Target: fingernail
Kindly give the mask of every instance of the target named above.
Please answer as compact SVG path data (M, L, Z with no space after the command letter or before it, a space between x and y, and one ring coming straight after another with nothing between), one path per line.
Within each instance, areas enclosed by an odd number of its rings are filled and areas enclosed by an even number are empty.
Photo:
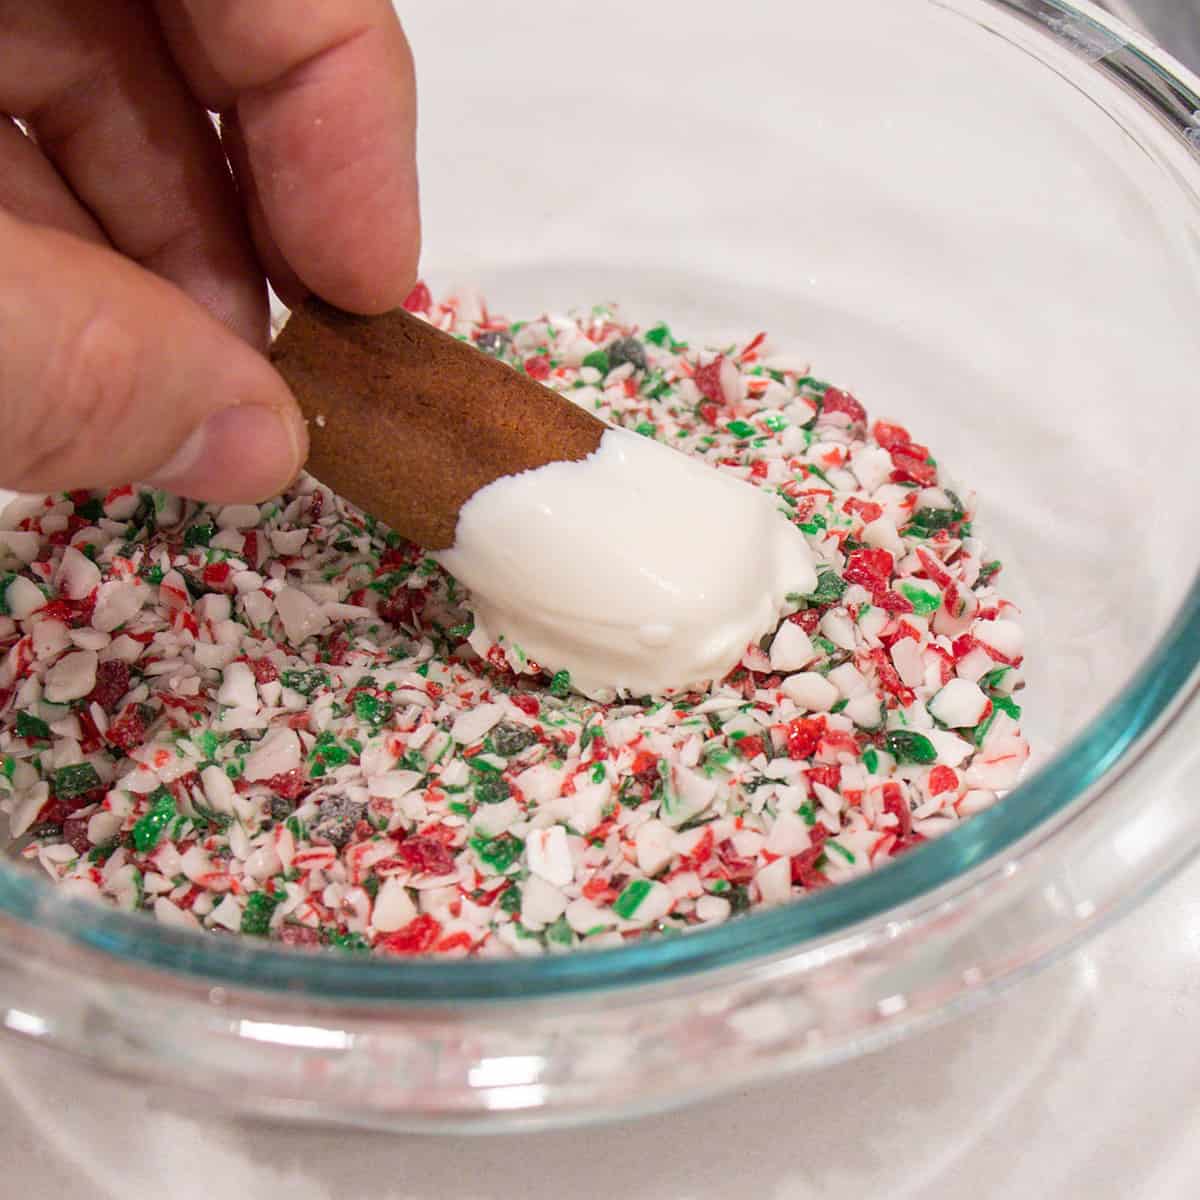
M225 408L209 416L186 440L168 462L145 481L153 486L194 499L225 503L258 502L284 489L300 471L307 453L307 432L299 412L253 404Z

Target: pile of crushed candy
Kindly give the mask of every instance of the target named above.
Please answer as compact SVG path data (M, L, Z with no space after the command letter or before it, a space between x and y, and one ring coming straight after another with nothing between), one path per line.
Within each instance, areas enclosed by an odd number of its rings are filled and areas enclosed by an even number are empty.
M858 400L771 351L763 335L721 350L690 348L662 324L639 331L602 307L579 317L508 322L468 295L437 304L419 284L407 306L600 415L770 491L809 540L820 572L816 592L790 598L794 610L709 691L602 704L573 693L567 673L544 671L513 646L484 645L473 635L469 596L426 555L305 476L290 493L263 504L211 508L134 487L12 501L0 519L0 800L21 853L70 894L149 913L166 925L385 955L530 955L685 931L849 880L956 826L1013 786L1029 751L1019 729L1022 639L1016 610L993 590L998 568L972 530L973 496L954 490L926 449L898 425L870 421ZM698 531L697 553L721 555Z

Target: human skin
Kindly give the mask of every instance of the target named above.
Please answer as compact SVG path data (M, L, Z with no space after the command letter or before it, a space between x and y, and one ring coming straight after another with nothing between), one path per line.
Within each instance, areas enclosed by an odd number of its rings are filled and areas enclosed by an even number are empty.
M292 395L263 355L268 339L267 279L289 304L312 292L350 312L377 313L399 305L415 278L420 239L415 158L415 88L411 52L388 0L0 0L0 428L4 431L0 486L30 492L145 482L198 499L223 503L263 500L293 479L307 455L307 433ZM220 132L207 112L220 113Z

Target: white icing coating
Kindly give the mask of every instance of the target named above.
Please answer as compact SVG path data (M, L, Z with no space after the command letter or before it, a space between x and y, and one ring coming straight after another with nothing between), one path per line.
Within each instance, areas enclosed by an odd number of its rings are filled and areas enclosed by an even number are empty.
M549 670L569 670L574 688L599 700L619 694L643 695L690 687L720 678L738 662L747 645L769 630L784 612L787 594L813 591L816 575L808 545L768 493L647 438L623 429L608 429L595 453L582 461L555 463L493 482L476 493L460 511L454 546L435 557L472 592L477 639L505 638Z

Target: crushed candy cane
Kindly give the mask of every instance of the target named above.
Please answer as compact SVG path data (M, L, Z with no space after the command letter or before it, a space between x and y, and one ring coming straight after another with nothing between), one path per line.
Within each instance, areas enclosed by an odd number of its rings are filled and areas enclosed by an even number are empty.
M898 424L871 421L859 400L771 352L763 336L721 349L692 349L663 324L639 330L602 307L580 317L508 322L471 297L436 303L422 285L408 307L613 422L765 488L807 537L819 569L816 589L789 598L791 612L708 691L603 704L575 694L566 672L546 673L516 645L485 643L474 633L469 596L430 558L305 476L290 493L259 506L208 507L133 487L13 500L0 519L0 803L22 854L73 895L150 913L165 925L385 955L533 955L706 926L849 879L952 829L1014 786L1029 752L1019 728L1022 640L1017 610L994 590L998 568L972 529L974 496L953 487L925 447Z

